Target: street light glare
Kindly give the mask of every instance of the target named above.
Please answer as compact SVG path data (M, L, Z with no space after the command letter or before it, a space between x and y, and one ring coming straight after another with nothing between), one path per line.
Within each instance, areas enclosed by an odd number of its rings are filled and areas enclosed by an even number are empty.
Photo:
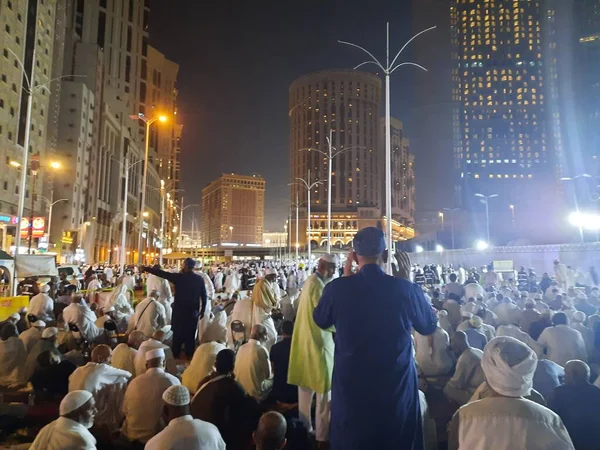
M169 121L168 120L167 116L163 115L162 115L160 116L159 117L159 121L164 123L165 122Z
M51 169L60 169L61 167L61 166L60 162L56 161L52 161L49 165Z
M578 211L570 214L568 218L569 223L572 225L582 229L593 230L600 230L600 215L592 213L583 213Z
M476 249L481 251L485 250L489 248L489 244L485 241L481 240L477 240L475 243L475 247Z
M420 245L416 245L415 247L415 251L416 253L420 253L424 251L424 248Z
M444 247L442 245L438 244L437 244L435 248L435 251L438 252L442 252L444 251Z
M143 213L143 217L148 217L149 215L150 214L146 211L144 212Z
M21 167L21 163L20 163L16 161L11 160L10 163L11 166L17 168Z

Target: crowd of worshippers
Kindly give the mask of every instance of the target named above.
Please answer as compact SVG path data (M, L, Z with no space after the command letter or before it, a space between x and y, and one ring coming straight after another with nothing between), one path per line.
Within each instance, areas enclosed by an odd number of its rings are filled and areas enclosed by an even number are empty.
M448 426L449 448L485 448L533 448L533 441L538 441L535 448L596 449L600 448L600 328L600 290L594 282L584 285L570 282L569 277L561 277L567 269L560 261L554 261L555 276L551 278L544 274L539 283L524 284L511 276L502 278L490 264L477 282L470 276L460 284L457 272L450 273L446 284L425 289L438 316L438 327L432 335L424 336L414 331L415 360L418 368L420 387L428 397L436 391L442 391L447 401L459 408ZM508 422L515 433L504 436L493 428ZM481 430L488 430L492 438L481 438ZM493 446L482 446L484 441Z
M51 298L49 286L36 287L28 308L0 322L0 388L5 396L28 394L29 413L2 406L0 439L15 436L33 443L22 448L43 449L81 448L148 449L294 449L327 448L331 426L334 353L340 347L347 358L348 342L336 342L336 329L332 327L330 299L322 300L325 286L340 275L337 257L327 254L320 257L313 268L279 265L255 267L221 266L202 267L193 260L186 260L181 275L163 271L159 267L144 268L147 297L135 304L127 277L121 277L101 307L96 304L94 274L87 279L88 294L81 294L75 284L66 284L57 299ZM561 277L562 263L555 261L555 276L521 289L517 278L499 276L489 265L477 281L469 276L460 284L457 271L447 274L447 282L425 288L420 294L438 316L437 326L412 325L424 334L412 331L414 359L420 387L416 398L424 440L422 448L432 450L447 439L439 430L446 428L449 449L600 448L600 388L593 384L600 371L600 290L591 283L582 288ZM439 392L457 411L447 424L434 423L427 401ZM223 278L243 276L244 270L256 277L250 291L238 291L216 281L224 270ZM189 280L202 284L191 320L182 320L181 304L192 287ZM360 272L374 277L373 264L366 261ZM339 448L346 448L362 431L358 428ZM352 261L347 261L344 277L352 276ZM370 415L367 410L352 412L355 418ZM360 298L357 302L369 309L369 298ZM338 336L348 334L349 329L337 329ZM393 344L381 342L383 351Z

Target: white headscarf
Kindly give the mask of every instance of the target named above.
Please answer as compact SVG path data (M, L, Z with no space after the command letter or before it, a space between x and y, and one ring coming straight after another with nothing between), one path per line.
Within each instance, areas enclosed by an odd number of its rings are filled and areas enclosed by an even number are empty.
M510 397L517 397L526 396L530 394L533 384L533 377L538 361L536 354L526 345L514 338L507 336L493 338L485 347L481 364L488 384L499 394ZM523 347L522 351L526 350L528 356L522 361L511 367L504 359L502 355L502 351L508 351L515 350L519 347Z

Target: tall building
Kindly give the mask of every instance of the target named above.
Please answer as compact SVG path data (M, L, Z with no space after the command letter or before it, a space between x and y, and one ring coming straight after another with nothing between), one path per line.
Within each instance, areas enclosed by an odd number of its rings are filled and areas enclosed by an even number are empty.
M391 122L392 173L392 218L400 223L413 227L415 220L415 189L414 156L411 152L409 139L405 138L403 123L399 120L392 117ZM384 152L385 143L384 139L385 133L385 120L383 117L380 121L380 145ZM385 178L384 173L382 180Z
M238 175L233 174L225 174L205 187L202 191L202 201L201 238L203 246L252 245L261 245L263 238L264 214L265 181L262 177Z
M11 161L18 163L22 162L27 110L27 81L31 76L33 67L34 86L47 86L53 90L59 90L57 83L49 83L53 75L53 63L55 56L55 45L62 44L55 41L57 2L40 2L36 0L2 2L0 6L0 48L2 52L0 67L0 155L4 168L0 193L0 215L2 219L2 233L16 234L16 222L20 190L25 189L24 217L28 217L33 207L34 215L41 215L45 203L41 194L48 183L50 172L49 164L52 160L54 147L47 146L47 136L55 134L52 112L51 94L45 89L35 89L32 100L31 126L27 183L24 187L20 185L21 169L10 165ZM38 175L33 177L30 169L32 160L39 162Z
M176 101L175 81L178 67L148 45L149 0L66 0L66 30L63 75L76 75L62 80L65 93L61 97L61 109L57 155L65 168L56 192L68 201L55 205L50 239L55 245L62 261L82 257L90 261L119 261L121 254L125 253L127 262L136 262L138 257L139 214L144 164L148 166L146 197L142 233L142 258L152 260L161 244L161 180L165 181L165 194L171 194L165 208L170 218L166 222L170 231L178 200L176 193L178 181L173 178L173 158L178 157L176 132L181 132L175 121ZM145 123L132 117L139 114L154 118L161 114L167 115L169 124L165 129L160 121L152 125L148 159L145 159ZM124 204L127 200L126 247L121 249ZM128 174L128 193L124 192L126 171Z
M535 219L544 211L536 206L556 199L563 161L555 34L555 10L544 0L521 1L495 0L452 0L450 10L453 70L452 76L454 155L459 204L468 211L479 212L484 210L475 194L499 194L498 198L490 201L493 225L505 227L511 223L511 211L518 211L519 223L528 226L541 222ZM482 217L473 215L475 226L481 228Z
M327 245L328 159L321 152L328 153L328 139L331 134L334 152L341 152L332 160L332 219L331 244L335 246L348 245L357 231L368 226L384 227L383 192L382 176L384 159L380 143L379 128L382 93L382 84L380 78L373 74L348 70L329 70L306 75L294 81L289 90L290 147L291 177L290 201L293 206L298 202L298 242L295 241L296 231L295 211L291 215L290 238L294 245L305 248L309 241L313 247ZM394 240L405 239L414 233L409 224L395 221L393 225ZM307 210L308 192L298 179L305 179L309 185L316 181L322 181L311 190L311 210L310 237L308 231Z

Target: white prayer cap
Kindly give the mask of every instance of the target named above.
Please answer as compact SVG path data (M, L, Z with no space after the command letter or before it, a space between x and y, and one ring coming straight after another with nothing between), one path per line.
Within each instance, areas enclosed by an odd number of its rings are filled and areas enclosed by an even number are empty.
M40 320L36 321L33 325L35 327L46 327L46 323L44 321Z
M165 353L163 348L156 348L146 352L145 357L146 361L147 361L158 358L165 358Z
M265 272L265 276L270 275L277 275L277 273L276 269L272 268L267 268Z
M476 315L473 315L469 321L472 326L476 328L480 328L482 326L483 322L482 318Z
M46 339L57 335L58 333L58 329L55 327L48 327L50 328L46 328L42 333L42 338Z
M329 253L327 253L320 256L320 259L328 263L335 264L337 265L338 261L338 259L336 255Z
M578 311L574 313L573 312L572 319L575 322L584 322L586 319L586 315L585 313L581 311Z
M86 403L92 398L92 394L90 392L83 390L76 390L67 394L63 399L60 404L59 409L59 414L63 416L72 412L83 406Z
M113 305L110 306L110 307L103 309L103 311L104 313L113 312L115 311L115 309Z
M18 313L14 313L10 315L9 318L15 319L16 320L20 320L20 315Z
M510 397L519 397L529 395L533 384L533 376L537 366L538 359L535 353L525 344L512 337L506 336L501 336L493 339L485 346L481 365L488 383L493 390L502 395Z
M470 318L474 315L471 312L463 310L462 312L461 310L461 317L467 319L472 319Z
M166 403L173 406L184 406L190 404L190 393L188 389L184 386L180 385L170 386L163 394L162 397L165 402Z
M46 285L41 286L40 291L43 293L48 293L50 290L50 286L48 284L44 284Z

